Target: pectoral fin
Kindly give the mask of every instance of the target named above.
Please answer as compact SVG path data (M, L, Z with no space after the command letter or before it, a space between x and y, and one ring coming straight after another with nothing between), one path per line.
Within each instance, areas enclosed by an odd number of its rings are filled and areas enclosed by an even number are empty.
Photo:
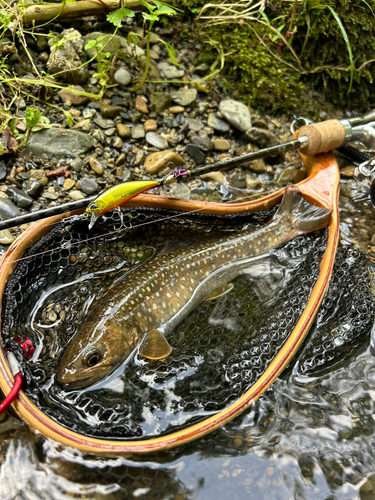
M218 298L223 295L224 295L230 291L233 287L234 285L231 283L219 287L212 292L210 296L202 300L204 301L213 300Z
M164 358L168 356L171 352L172 348L164 336L160 331L156 329L152 329L146 336L139 349L139 354L144 357L155 360Z

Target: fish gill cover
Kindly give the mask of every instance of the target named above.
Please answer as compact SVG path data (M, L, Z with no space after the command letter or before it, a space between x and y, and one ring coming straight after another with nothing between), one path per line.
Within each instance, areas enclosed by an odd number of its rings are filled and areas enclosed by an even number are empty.
M26 378L25 393L46 414L63 425L77 432L95 437L127 439L160 435L193 423L223 409L238 398L257 380L280 349L299 318L319 273L319 265L326 246L326 230L297 238L281 248L272 251L270 257L250 269L250 274L237 278L232 289L224 296L202 303L167 336L173 348L172 354L164 360L146 361L135 354L130 361L97 386L66 393L56 381L56 371L62 351L92 309L118 278L176 241L188 245L263 224L274 212L232 217L186 215L182 218L165 211L134 209L124 212L126 230L114 231L119 225L118 214L105 216L89 234L86 222L63 222L54 228L27 251L28 258L19 263L4 292L2 338L5 345L13 348L20 359L19 345L14 341L17 336L31 338L37 349L33 359L22 363ZM367 261L361 254L349 248L341 248L338 253L331 285L310 334L297 358L297 373L312 375L342 360L345 353L350 353L364 344L375 315L374 298L370 292Z

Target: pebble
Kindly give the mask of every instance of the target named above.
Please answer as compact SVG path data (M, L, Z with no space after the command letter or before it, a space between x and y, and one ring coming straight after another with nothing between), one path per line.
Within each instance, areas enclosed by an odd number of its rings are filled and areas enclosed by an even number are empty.
M99 117L96 117L93 122L103 129L107 129L112 128L115 126L115 122L111 119L107 119Z
M23 191L28 195L34 198L35 197L39 196L42 192L44 187L41 183L36 180L32 179L27 179L24 183L22 187L23 187Z
M0 244L4 245L8 245L12 243L15 239L15 236L12 235L8 229L0 231Z
M192 158L197 165L204 163L205 159L205 155L199 148L199 147L193 144L187 144L185 148L185 152Z
M208 126L213 128L215 130L222 133L228 132L230 128L230 124L227 122L218 117L215 113L209 113L208 115L207 124Z
M100 161L93 157L91 157L89 161L90 165L92 169L96 174L101 175L104 173L104 168Z
M203 129L204 125L200 120L192 118L185 118L185 122L190 130L197 132Z
M185 71L181 69L180 71L176 66L167 64L168 63L162 62L157 65L162 74L166 79L171 80L180 79L185 75Z
M119 136L122 138L127 138L131 136L131 131L130 127L122 123L117 123L116 126L117 131Z
M79 200L84 198L84 196L80 190L73 190L69 192L69 196L74 200Z
M103 118L114 118L120 114L122 112L126 110L122 106L107 104L103 105L101 105L100 110L101 114Z
M86 177L85 177L80 181L79 185L79 189L85 193L85 194L89 195L93 194L97 192L99 188L98 183L94 180L90 178Z
M16 127L20 132L25 133L27 129L26 119L21 119L16 121Z
M168 108L168 110L171 114L175 114L184 113L185 109L183 106L172 106Z
M253 190L259 187L260 185L260 180L250 175L247 175L246 178L246 188L250 190Z
M227 140L223 139L214 139L212 142L215 150L222 151L226 151L230 149L230 144Z
M45 62L46 64L49 58L49 54L47 52L43 52L41 53L40 53L38 57L41 63L45 64Z
M113 141L112 146L117 149L121 149L123 146L123 142L120 137L116 136Z
M247 106L240 102L231 99L220 101L219 110L223 117L234 127L243 132L246 132L251 126L251 117L250 112Z
M76 124L74 125L73 129L79 129L83 131L84 132L88 132L90 131L92 127L92 123L90 119L88 118L80 121Z
M259 159L251 161L249 169L257 173L264 173L266 170L266 165L263 159Z
M82 112L83 119L84 118L92 118L96 115L96 111L95 109L86 107Z
M7 174L7 171L5 163L2 161L0 161L0 181L4 180Z
M121 153L116 160L115 163L116 166L120 166L120 165L124 164L124 163L126 159L126 155L125 153Z
M144 128L145 132L156 131L158 127L157 124L156 120L152 119L147 119L144 124Z
M185 161L178 153L172 150L167 150L159 152L149 154L147 157L144 164L146 171L151 175L157 174L165 169L169 165L167 164L172 164L171 168L183 165Z
M134 139L139 139L145 137L146 134L144 128L143 124L138 124L131 128L131 137Z
M104 133L107 137L111 137L115 134L116 130L116 128L114 127L112 128L106 129L104 132Z
M214 148L214 143L210 140L206 138L198 136L193 136L191 139L191 143L199 147L199 149L205 152L209 152L213 150Z
M233 186L240 189L244 189L247 188L247 180L245 176L244 176L242 172L234 172L229 176L230 182Z
M21 215L21 213L19 209L9 200L5 198L0 198L0 216L2 220L3 220L15 217Z
M6 194L20 207L22 208L26 208L32 205L33 201L33 199L26 193L20 189L16 187L11 186L6 190Z
M256 144L262 148L266 148L278 145L279 141L273 133L263 128L253 127L246 131L245 137L250 141ZM268 163L273 164L282 162L284 158L284 154L280 153L280 154L273 156L268 157Z
M132 79L130 74L125 68L121 67L114 74L114 79L118 84L122 86L126 86L129 85Z
M77 172L80 172L81 168L82 168L83 162L81 158L75 158L71 161L70 165L73 170Z
M185 106L185 107L191 104L195 101L196 101L197 95L197 91L196 89L192 89L184 88L184 89L176 91L172 91L170 95L171 95L172 100L181 106Z
M66 191L70 190L71 188L75 186L76 182L74 179L70 178L66 178L63 185L63 189Z
M155 92L150 95L150 101L154 109L157 114L161 113L165 110L170 107L171 101L171 97L169 93L163 92Z
M137 95L135 103L135 109L144 114L150 113L149 112L145 99L141 96L142 95Z
M159 149L163 150L168 148L168 141L163 137L155 132L146 132L146 141L151 145Z
M293 178L296 172L295 168L291 166L290 166L283 169L280 174L276 180L276 182L279 186L283 186L292 181Z
M218 171L213 171L215 172L211 172L201 175L200 178L205 181L212 181L217 182L224 185L225 183L225 178L222 172Z
M37 180L44 186L48 184L48 179L46 176L44 170L32 169L27 172L28 179L33 179Z
M75 106L79 106L84 104L88 101L87 97L76 93L70 90L64 89L63 89L58 92L58 95L62 101L70 106L72 105ZM80 86L76 85L71 87L72 90L75 90L79 92L85 92L85 90Z

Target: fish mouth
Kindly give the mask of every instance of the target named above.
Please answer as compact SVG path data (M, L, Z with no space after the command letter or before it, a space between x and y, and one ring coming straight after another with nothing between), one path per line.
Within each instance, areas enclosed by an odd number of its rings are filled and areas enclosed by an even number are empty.
M80 378L80 379L69 382L62 382L58 381L64 391L71 391L85 388L90 386L94 384L99 380L101 379L98 378L94 379L90 377L86 377L88 378Z

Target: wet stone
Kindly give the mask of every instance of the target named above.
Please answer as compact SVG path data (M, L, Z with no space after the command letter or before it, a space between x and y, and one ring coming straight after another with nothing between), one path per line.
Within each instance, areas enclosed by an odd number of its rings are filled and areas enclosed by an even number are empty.
M6 193L18 206L22 208L26 208L33 204L33 200L30 196L20 189L12 186L7 189Z
M230 124L227 122L218 117L215 113L209 113L208 115L207 124L208 126L213 128L215 130L222 133L228 132L230 128Z
M181 199L190 199L190 190L187 184L181 183L175 183L177 184L172 184L170 189L170 193L173 197Z
M33 179L29 179L24 182L23 187L23 191L28 195L34 198L41 194L43 190L43 185L39 182Z
M253 127L246 131L245 137L250 141L256 144L262 148L268 148L279 144L279 142L275 135L270 132L270 131L263 128ZM281 162L285 158L283 153L277 155L268 157L268 164L273 164Z
M15 217L21 215L21 213L19 209L9 200L5 198L0 198L0 216L2 220L3 220Z
M99 187L96 181L90 178L85 177L80 181L79 185L79 189L85 193L85 194L90 195L95 193L98 191Z
M162 171L168 166L172 168L183 165L185 161L179 154L174 151L170 150L167 150L159 152L149 154L147 157L144 164L146 170L149 174L153 175L157 174Z
M205 152L209 152L213 150L214 149L214 145L212 141L206 138L204 138L199 136L195 136L191 138L191 143L199 147L199 149L200 149Z
M115 134L116 130L114 127L112 128L106 129L104 132L104 133L107 137L111 137Z
M121 123L117 123L116 126L117 131L119 136L122 138L126 138L131 136L131 128L126 125Z
M194 102L196 100L197 96L197 90L195 89L186 89L188 88L177 91L172 91L170 95L171 95L172 100L181 106L187 106Z
M240 172L235 172L229 176L230 182L233 186L240 189L244 189L247 188L247 181L245 176Z
M91 157L89 161L90 165L90 166L95 173L99 175L102 175L104 172L104 168L100 161L93 157Z
M290 166L285 168L281 171L281 172L276 181L278 185L282 186L292 181L294 176L295 176L296 171L294 167Z
M114 79L118 84L122 86L126 86L130 84L131 80L131 76L129 72L124 68L121 68L117 70L114 75Z
M144 124L138 124L131 128L131 137L134 139L139 139L145 137L145 131L143 125Z
M185 73L185 71L179 69L175 66L170 65L164 62L158 64L158 68L164 77L171 80L175 79L179 79L183 77Z
M225 178L222 172L218 171L213 171L215 172L211 172L201 175L200 178L205 181L212 181L217 182L221 184L225 184Z
M263 159L259 159L251 161L249 169L257 173L264 173L266 170L266 165Z
M155 132L147 132L146 135L146 141L151 145L159 149L163 150L168 148L168 141L164 138Z
M126 155L125 153L121 153L116 160L115 163L116 166L119 166L124 164L126 159Z
M199 148L199 147L193 144L187 144L185 148L185 152L192 158L197 165L204 163L205 159L205 155Z
M243 132L246 132L251 126L251 117L250 112L247 106L240 102L234 100L228 99L220 102L219 107L219 111L228 122L234 127Z
M178 123L175 119L174 117L168 116L166 117L164 117L164 123L167 128L177 128L179 124Z
M169 107L168 111L173 114L175 114L184 113L185 109L183 106L171 106L173 107Z
M7 174L7 171L5 163L2 161L0 161L0 181L4 180Z

